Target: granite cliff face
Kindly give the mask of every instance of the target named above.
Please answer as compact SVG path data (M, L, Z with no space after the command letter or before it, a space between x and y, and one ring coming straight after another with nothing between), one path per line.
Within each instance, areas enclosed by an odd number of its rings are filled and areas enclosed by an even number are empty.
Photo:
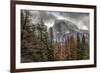
M81 39L83 35L85 35L87 39L87 42L89 42L89 31L87 30L82 30L78 29L78 27L73 23L69 21L63 20L56 20L54 25L52 26L54 27L50 27L49 30L50 35L51 35L53 36L49 38L53 38L54 41L63 42L66 38L67 40L68 35L70 37L72 34L76 40L77 34L78 34L80 38Z

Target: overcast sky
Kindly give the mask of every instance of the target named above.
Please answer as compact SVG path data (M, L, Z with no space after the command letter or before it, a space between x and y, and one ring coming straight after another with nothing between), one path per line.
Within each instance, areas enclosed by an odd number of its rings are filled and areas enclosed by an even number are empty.
M89 29L90 20L89 22L90 19L89 16L90 18L89 13L82 13L68 12L62 12L48 11L38 11L30 10L30 12L32 15L32 23L35 24L39 23L41 19L42 18L45 25L47 25L48 28L53 26L55 22L55 20L67 20L73 23L80 29L90 30Z

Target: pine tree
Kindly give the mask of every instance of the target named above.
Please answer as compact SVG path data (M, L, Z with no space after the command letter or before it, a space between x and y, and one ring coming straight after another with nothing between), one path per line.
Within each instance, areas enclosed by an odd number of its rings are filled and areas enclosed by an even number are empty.
M77 60L81 60L82 58L82 50L81 52L82 47L81 49L82 46L79 35L79 33L77 33Z
M29 42L28 37L29 39L30 35L28 31L29 28L27 29L26 30L27 26L28 24L29 26L30 22L31 18L30 20L31 15L29 11L25 10L21 10L21 62L27 62L31 61L32 56L29 55L33 53L32 52L31 53L29 49L31 46L31 44L27 42Z
M65 42L65 49L66 59L69 60L71 59L71 53L70 44L71 46L70 40L70 36L68 36L66 41Z
M50 31L48 39L48 47L49 45L48 52L48 60L50 61L54 61L54 47L53 43L54 45L53 38L53 28L51 27L50 26L49 31Z
M74 60L78 57L77 56L76 45L75 40L73 34L70 38L70 44L71 56L70 55L71 58L69 59Z
M81 59L88 59L89 57L89 49L88 44L87 44L85 35L83 35L82 40L82 52L83 58Z

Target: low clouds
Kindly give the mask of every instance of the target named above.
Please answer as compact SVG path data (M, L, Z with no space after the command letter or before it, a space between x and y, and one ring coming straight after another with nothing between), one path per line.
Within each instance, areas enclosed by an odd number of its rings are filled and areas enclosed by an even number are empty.
M89 14L90 13L83 13L69 12L62 12L48 11L40 11L30 10L30 12L32 15L32 23L35 24L40 23L41 22L41 18L46 26L47 25L48 28L53 26L55 22L55 20L67 20L73 23L80 29L89 30L89 26L90 22L89 19L90 21Z

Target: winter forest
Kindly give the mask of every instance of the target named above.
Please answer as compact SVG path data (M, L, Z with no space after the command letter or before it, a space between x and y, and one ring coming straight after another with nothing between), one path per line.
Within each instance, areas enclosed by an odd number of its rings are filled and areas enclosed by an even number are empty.
M85 60L89 59L89 34L90 36L89 29L89 23L90 25L89 17L89 13L84 13L72 12L68 12L52 11L48 11L30 10L22 10L20 11L21 27L21 61L22 63L33 62L40 62L57 61L61 61L78 60Z

